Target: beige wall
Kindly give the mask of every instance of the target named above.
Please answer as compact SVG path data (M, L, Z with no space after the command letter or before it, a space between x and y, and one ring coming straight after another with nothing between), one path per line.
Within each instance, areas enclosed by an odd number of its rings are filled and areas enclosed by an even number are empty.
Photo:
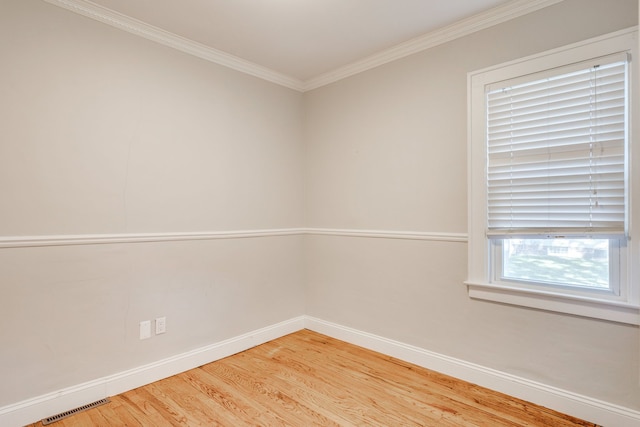
M289 228L302 226L302 193L301 94L193 57L124 32L38 0L3 0L0 4L0 128L2 132L0 147L0 236L67 235L188 232ZM304 314L301 236L240 239L0 249L0 407L204 346ZM138 322L167 315L167 334L144 341L138 340Z
M0 127L4 133L0 145L0 236L159 233L317 227L452 233L466 233L466 72L636 24L638 14L635 0L571 0L324 87L304 95L189 56L37 0L5 0L0 3ZM0 407L204 346L305 313L317 317L640 410L638 328L539 311L469 300L462 282L466 274L466 244L461 243L326 236L285 236L257 238L0 249ZM166 315L169 333L144 341L138 340L138 321Z
M435 233L464 233L467 229L467 122L467 73L479 69L638 24L637 0L568 0L551 7L394 62L305 94L305 124L308 226L341 229L390 230ZM307 314L316 317L631 408L640 409L638 328L630 326L468 299L463 282L466 276L467 246L463 243L329 236L307 237Z
M147 232L270 228L301 226L300 136L301 94L207 62L35 0L20 1L10 0L1 3L2 101L3 140L0 150L0 190L3 200L0 235Z

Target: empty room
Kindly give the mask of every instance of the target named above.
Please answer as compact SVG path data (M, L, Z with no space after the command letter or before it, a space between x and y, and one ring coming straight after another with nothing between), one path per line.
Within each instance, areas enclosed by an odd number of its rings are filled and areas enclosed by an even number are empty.
M81 416L97 425L419 425L431 426L578 425L621 427L640 425L640 79L637 0L0 0L0 426L25 426L109 398L105 405L75 413L51 425L70 425ZM229 383L201 385L199 412L177 409L178 397L159 392L163 382L182 374L178 396L197 392L196 382L233 369L246 371L257 395L235 394ZM125 411L123 402L138 402L125 422L93 411ZM365 386L380 387L373 395L360 398ZM453 406L434 400L439 389ZM150 405L152 399L167 410L164 414ZM554 416L577 424L555 424ZM297 375L315 371L313 381ZM253 422L232 421L243 414Z

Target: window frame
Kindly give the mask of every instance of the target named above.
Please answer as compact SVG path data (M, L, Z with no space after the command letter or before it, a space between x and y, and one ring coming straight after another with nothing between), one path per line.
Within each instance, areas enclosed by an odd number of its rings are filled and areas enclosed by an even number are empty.
M638 28L634 27L542 53L469 73L468 78L468 221L469 233L468 256L468 277L465 282L470 298L480 299L637 325L640 325L640 259L640 247L634 225L640 224L640 204L633 195L633 189L640 186L640 148L633 149L634 123L638 123L638 67L633 63L637 53ZM621 241L619 250L612 256L619 265L619 282L615 292L582 291L578 289L552 286L526 285L498 280L495 276L497 269L494 263L499 261L495 255L497 244L486 236L487 216L486 181L487 156L485 87L496 83L621 52L628 52L633 56L629 65L629 119L628 184L629 202L628 240Z

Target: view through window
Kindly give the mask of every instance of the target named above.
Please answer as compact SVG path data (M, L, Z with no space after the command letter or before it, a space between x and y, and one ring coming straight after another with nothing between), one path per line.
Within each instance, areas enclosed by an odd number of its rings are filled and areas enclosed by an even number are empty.
M574 286L595 289L610 290L609 263L609 239L575 239L503 239L502 256L503 265L502 272L502 280L510 280L530 282L561 286Z

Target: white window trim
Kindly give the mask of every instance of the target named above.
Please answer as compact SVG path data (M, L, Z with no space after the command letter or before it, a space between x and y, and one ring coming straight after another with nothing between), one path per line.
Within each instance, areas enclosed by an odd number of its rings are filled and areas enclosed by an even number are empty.
M631 93L630 119L632 123L639 123L638 118L640 96L638 92L639 70L638 61L640 57L637 46L638 31L635 27L470 73L468 73L468 201L469 211L468 278L466 284L471 298L479 299L631 324L640 325L640 229L640 162L640 137L634 137L634 127L631 125L629 163L629 195L630 211L628 231L630 236L621 265L620 297L616 298L600 298L594 296L558 292L553 290L518 287L492 282L490 260L491 243L486 236L486 149L485 85L578 62L623 51L631 51L633 55L630 67Z

